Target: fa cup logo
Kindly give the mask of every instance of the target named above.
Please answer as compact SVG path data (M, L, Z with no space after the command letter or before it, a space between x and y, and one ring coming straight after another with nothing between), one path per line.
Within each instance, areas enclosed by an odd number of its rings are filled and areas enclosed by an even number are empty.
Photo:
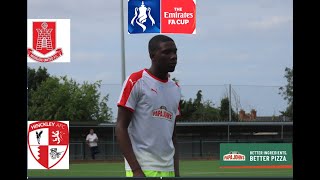
M135 14L131 21L131 25L134 26L134 22L140 26L143 30L143 33L146 29L146 26L144 24L147 20L148 16L152 23L151 25L153 26L155 23L155 21L151 15L151 8L144 5L144 1L142 1L142 3L140 7L138 8L137 6L135 9ZM139 15L138 13L139 10Z

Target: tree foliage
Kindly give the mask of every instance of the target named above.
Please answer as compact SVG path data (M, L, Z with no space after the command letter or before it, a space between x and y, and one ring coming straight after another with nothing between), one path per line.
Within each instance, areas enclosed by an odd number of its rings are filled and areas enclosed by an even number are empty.
M197 94L195 99L190 98L189 100L181 100L180 105L181 112L182 116L178 119L180 120L185 121L216 121L220 119L219 115L219 111L216 107L215 109L213 102L209 100L204 101L203 99L202 90L198 90Z
M221 119L225 121L228 121L229 119L229 101L228 97L225 97L221 99L220 114ZM231 107L231 120L233 121L238 120L238 116L237 115Z
M28 106L28 119L32 120L53 119L58 120L81 121L96 121L101 122L108 121L112 119L112 113L111 109L107 105L109 95L102 97L98 91L101 85L101 80L91 84L87 82L80 84L72 79L67 78L67 75L59 78L54 76L46 78L41 84L36 87L38 88L30 90L30 102L31 102Z
M285 69L285 73L284 77L287 79L287 83L284 87L280 87L279 90L280 90L279 94L283 96L284 100L286 100L288 104L288 105L285 111L280 111L281 114L290 118L294 117L293 116L293 69L286 67Z
M44 68L40 67L36 70L37 69L33 69L29 67L27 69L27 74L28 92L28 104L31 105L30 99L32 99L31 94L32 91L36 91L40 84L48 78L50 77L50 75L45 67Z
M177 120L182 121L227 121L229 118L229 102L228 98L223 98L221 101L221 106L220 108L216 108L214 104L211 100L205 100L203 99L202 90L198 90L196 94L194 99L190 98L187 100L182 99L180 102L181 117ZM232 110L232 120L237 120L238 118L237 114ZM171 79L177 83L180 81L175 78Z

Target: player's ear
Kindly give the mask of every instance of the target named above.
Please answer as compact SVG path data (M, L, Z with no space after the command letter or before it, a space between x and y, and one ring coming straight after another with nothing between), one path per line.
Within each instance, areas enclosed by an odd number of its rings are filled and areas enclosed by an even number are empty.
M154 52L150 52L149 55L149 56L152 61L155 55L155 53Z

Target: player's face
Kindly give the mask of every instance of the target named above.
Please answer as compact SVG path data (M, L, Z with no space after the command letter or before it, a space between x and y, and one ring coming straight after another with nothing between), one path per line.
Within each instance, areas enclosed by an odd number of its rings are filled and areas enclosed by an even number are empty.
M172 41L169 41L165 42L161 42L159 45L159 49L156 53L154 58L158 69L163 73L172 72L174 71L177 63L177 49L175 43Z

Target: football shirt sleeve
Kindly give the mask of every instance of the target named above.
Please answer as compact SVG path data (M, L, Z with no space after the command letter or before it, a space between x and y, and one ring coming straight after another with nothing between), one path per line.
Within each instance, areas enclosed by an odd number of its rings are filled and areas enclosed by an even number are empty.
M136 81L140 80L136 78L134 78L131 74L125 81L122 88L119 99L117 105L117 106L121 106L126 108L133 112L134 112L135 108L136 105L139 99L139 95L140 83Z

